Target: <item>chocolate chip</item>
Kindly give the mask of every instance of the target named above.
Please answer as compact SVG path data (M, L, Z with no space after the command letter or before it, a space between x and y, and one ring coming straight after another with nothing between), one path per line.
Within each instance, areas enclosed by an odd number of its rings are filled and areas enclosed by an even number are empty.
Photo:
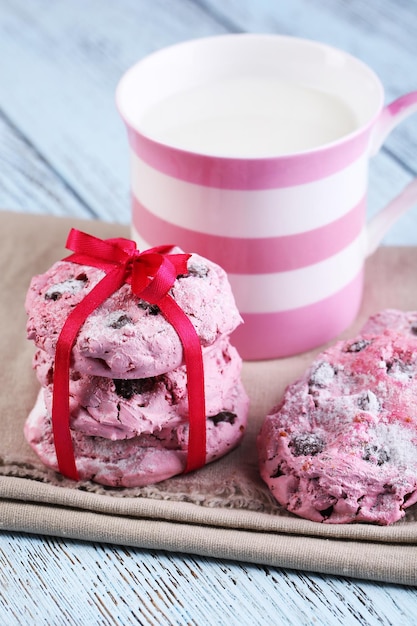
M324 518L328 518L332 514L334 509L333 505L330 505L330 506L323 510L320 510L319 512Z
M360 339L350 344L346 349L347 352L353 352L353 353L361 351L367 347L371 342L370 340Z
M320 435L313 433L303 433L298 435L294 435L289 443L289 447L292 449L292 453L294 457L303 456L313 456L323 451L325 445L325 441Z
M56 301L60 299L62 295L62 292L56 291L52 291L48 290L45 294L45 297L44 295L45 300L49 300Z
M79 274L74 278L77 280L83 282L88 282L88 277L86 273L84 272L83 272Z
M413 366L409 363L405 363L399 359L394 359L391 361L387 361L386 368L387 374L397 379L402 380L408 378L413 378L415 372Z
M138 307L145 310L151 315L156 315L160 313L160 308L156 305L155 304L151 304L143 300L139 300L138 303Z
M213 416L209 416L209 418L216 426L221 422L229 423L230 424L234 424L235 421L237 417L238 416L234 413L229 411L224 410L226 411L222 411L217 414Z
M327 386L333 379L336 373L335 369L333 367L330 363L324 361L319 363L311 374L309 381L309 385L318 387L322 388Z
M417 322L413 322L411 325L410 329L412 334L415 335L417 335Z
M71 278L64 281L53 285L46 291L44 296L46 300L50 300L54 301L58 300L65 294L71 295L79 292L83 287L81 283L86 282L82 279L75 278Z
M371 390L368 390L357 399L358 406L361 410L373 413L378 413L380 409L380 403L377 397Z
M209 268L202 262L194 259L190 259L187 266L188 272L187 274L182 274L177 277L180 278L185 278L189 276L195 276L193 277L203 278L207 277L209 272Z
M135 379L113 379L115 390L118 396L128 400L132 398L135 394L141 394L152 391L157 381L158 377L149 377L151 378Z
M119 329L126 325L127 324L132 323L132 319L127 315L121 315L115 320L111 323L109 325L110 327L115 329Z
M270 476L272 478L277 478L283 475L284 475L284 473L281 469L281 465L280 463Z
M375 463L379 466L390 460L389 450L384 446L379 446L375 444L367 444L364 449L364 452L362 457L364 461L369 461Z

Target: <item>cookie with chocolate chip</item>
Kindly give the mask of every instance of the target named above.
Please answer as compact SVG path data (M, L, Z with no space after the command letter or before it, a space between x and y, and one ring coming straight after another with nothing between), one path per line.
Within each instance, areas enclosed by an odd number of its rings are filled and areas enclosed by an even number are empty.
M133 294L129 284L124 284L89 316L78 333L72 353L72 367L83 374L120 379L134 379L156 376L183 365L183 348L177 332L165 318L157 305L149 303ZM69 314L104 276L104 270L60 260L46 272L32 279L26 298L27 324L27 336L43 351L54 357L59 334ZM226 274L218 265L194 253L188 260L188 273L179 275L169 293L191 321L199 338L203 351L208 351L220 337L229 335L241 322Z
M403 311L396 309L385 309L371 316L362 329L361 334L378 334L382 333L387 329L394 330L403 334L409 337L413 337L417 339L417 311Z
M131 437L114 439L85 433L74 428L70 431L80 481L90 480L110 487L139 487L155 483L182 473L185 469L187 459L189 426L184 417L151 432L144 431ZM237 381L235 387L229 390L227 411L221 411L218 415L207 416L206 427L207 440L206 451L206 463L212 462L233 450L240 441L245 431L247 408L247 397L240 381ZM25 437L44 464L51 469L58 471L57 459L53 441L51 415L45 404L44 397L41 389L37 401L25 422Z
M189 411L187 387L187 373L185 365L159 376L136 379L116 379L87 375L71 370L69 383L70 399L71 429L89 436L97 436L113 440L128 439L144 434L156 434L164 428L172 428L187 422ZM242 397L247 400L246 394L240 386L241 360L235 348L231 346L228 338L223 338L203 357L204 377L205 407L207 417L216 425L222 422L230 424L230 436L234 436L235 445L239 442L244 432L247 410L243 414L235 415L234 404L235 389L239 387ZM52 411L54 366L54 361L45 351L37 350L34 357L34 368L38 379L44 390L44 402L49 415Z
M262 477L279 503L292 513L310 520L327 523L369 522L384 525L392 523L404 516L406 508L417 502L417 337L412 330L413 317L393 316L399 322L393 330L371 320L359 337L338 343L318 356L303 377L288 387L280 404L266 417L258 437L259 464ZM373 334L365 331L377 328L379 333ZM383 319L393 319L392 315L381 315Z
M64 260L55 264L46 273L33 277L26 297L27 335L36 344L33 366L42 388L36 403L25 423L25 437L44 465L75 479L90 480L105 485L130 487L147 485L199 467L226 454L240 443L246 428L249 401L241 380L241 359L228 337L241 321L226 274L222 268L197 254L185 255L184 263L178 264L178 275L165 281L163 272L154 277L163 297L168 288L171 299L191 323L182 327L182 337L194 330L201 347L202 365L193 342L190 358L185 366L182 341L173 324L165 318L161 300L147 302L142 286L135 295L131 283L124 284L104 301L97 297L96 307L78 329L69 364L57 348L60 333L70 315L105 276L104 270ZM61 462L68 452L68 466ZM62 437L61 425L66 431L67 437ZM127 267L127 281L132 277ZM172 248L174 255L182 251Z

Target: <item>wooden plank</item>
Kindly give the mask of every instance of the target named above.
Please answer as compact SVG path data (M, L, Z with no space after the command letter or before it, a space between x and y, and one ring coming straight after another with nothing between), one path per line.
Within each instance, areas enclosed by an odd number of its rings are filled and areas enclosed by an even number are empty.
M53 164L47 162L37 151L5 118L0 115L0 188L1 208L29 213L44 213L54 215L72 215L82 218L90 219L97 217L85 203L75 189L71 189L63 179L56 172Z
M373 216L398 194L413 177L394 159L389 156L386 151L382 150L370 161L369 174L368 213L369 218ZM417 245L417 202L416 205L405 214L397 221L384 238L383 244L388 245Z
M128 222L130 217L128 152L126 134L114 103L115 88L123 72L140 57L160 47L191 37L226 31L191 2L176 2L174 12L170 1L164 0L124 0L122 9L111 0L65 1L34 0L28 3L24 0L15 0L10 3L2 2L0 19L0 108L27 139L47 161L52 162L60 177L81 196L86 204L104 219Z
M46 537L32 537L29 544L21 534L3 533L0 537L0 617L7 626L18 624L72 625L85 624L175 624L248 626L264 623L269 625L302 624L400 624L410 626L415 623L411 610L415 602L415 590L409 587L386 585L336 577L327 577L241 563L224 562L219 560L96 544L90 544Z
M407 90L417 89L416 69L415 60L417 52L417 5L415 0L410 0L400 3L393 0L385 0L381 2L369 2L362 0L295 0L290 3L279 3L272 0L202 0L200 4L215 10L219 19L233 20L237 28L249 32L269 32L316 39L345 50L360 58L374 69L381 78L389 98L397 97Z

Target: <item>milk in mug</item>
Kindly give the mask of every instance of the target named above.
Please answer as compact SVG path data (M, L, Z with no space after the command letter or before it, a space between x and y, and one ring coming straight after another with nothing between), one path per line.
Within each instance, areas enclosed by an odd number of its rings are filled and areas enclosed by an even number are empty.
M199 86L167 97L154 105L137 120L138 127L155 140L194 152L233 157L264 157L289 154L312 149L332 142L355 130L358 124L353 111L336 95L313 88L271 77L261 77L248 75Z

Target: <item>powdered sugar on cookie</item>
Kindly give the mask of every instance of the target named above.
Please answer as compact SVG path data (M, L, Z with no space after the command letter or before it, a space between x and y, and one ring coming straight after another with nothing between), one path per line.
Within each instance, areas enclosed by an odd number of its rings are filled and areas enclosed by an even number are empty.
M417 337L410 329L411 314L390 314L384 318L396 319L395 331L380 324L383 313L376 322L371 319L360 336L352 340L340 342L320 355L301 379L288 387L282 401L266 418L258 438L261 475L278 501L291 512L315 521L330 523L345 523L357 521L389 524L401 519L406 508L417 501ZM379 334L365 332L378 328Z

